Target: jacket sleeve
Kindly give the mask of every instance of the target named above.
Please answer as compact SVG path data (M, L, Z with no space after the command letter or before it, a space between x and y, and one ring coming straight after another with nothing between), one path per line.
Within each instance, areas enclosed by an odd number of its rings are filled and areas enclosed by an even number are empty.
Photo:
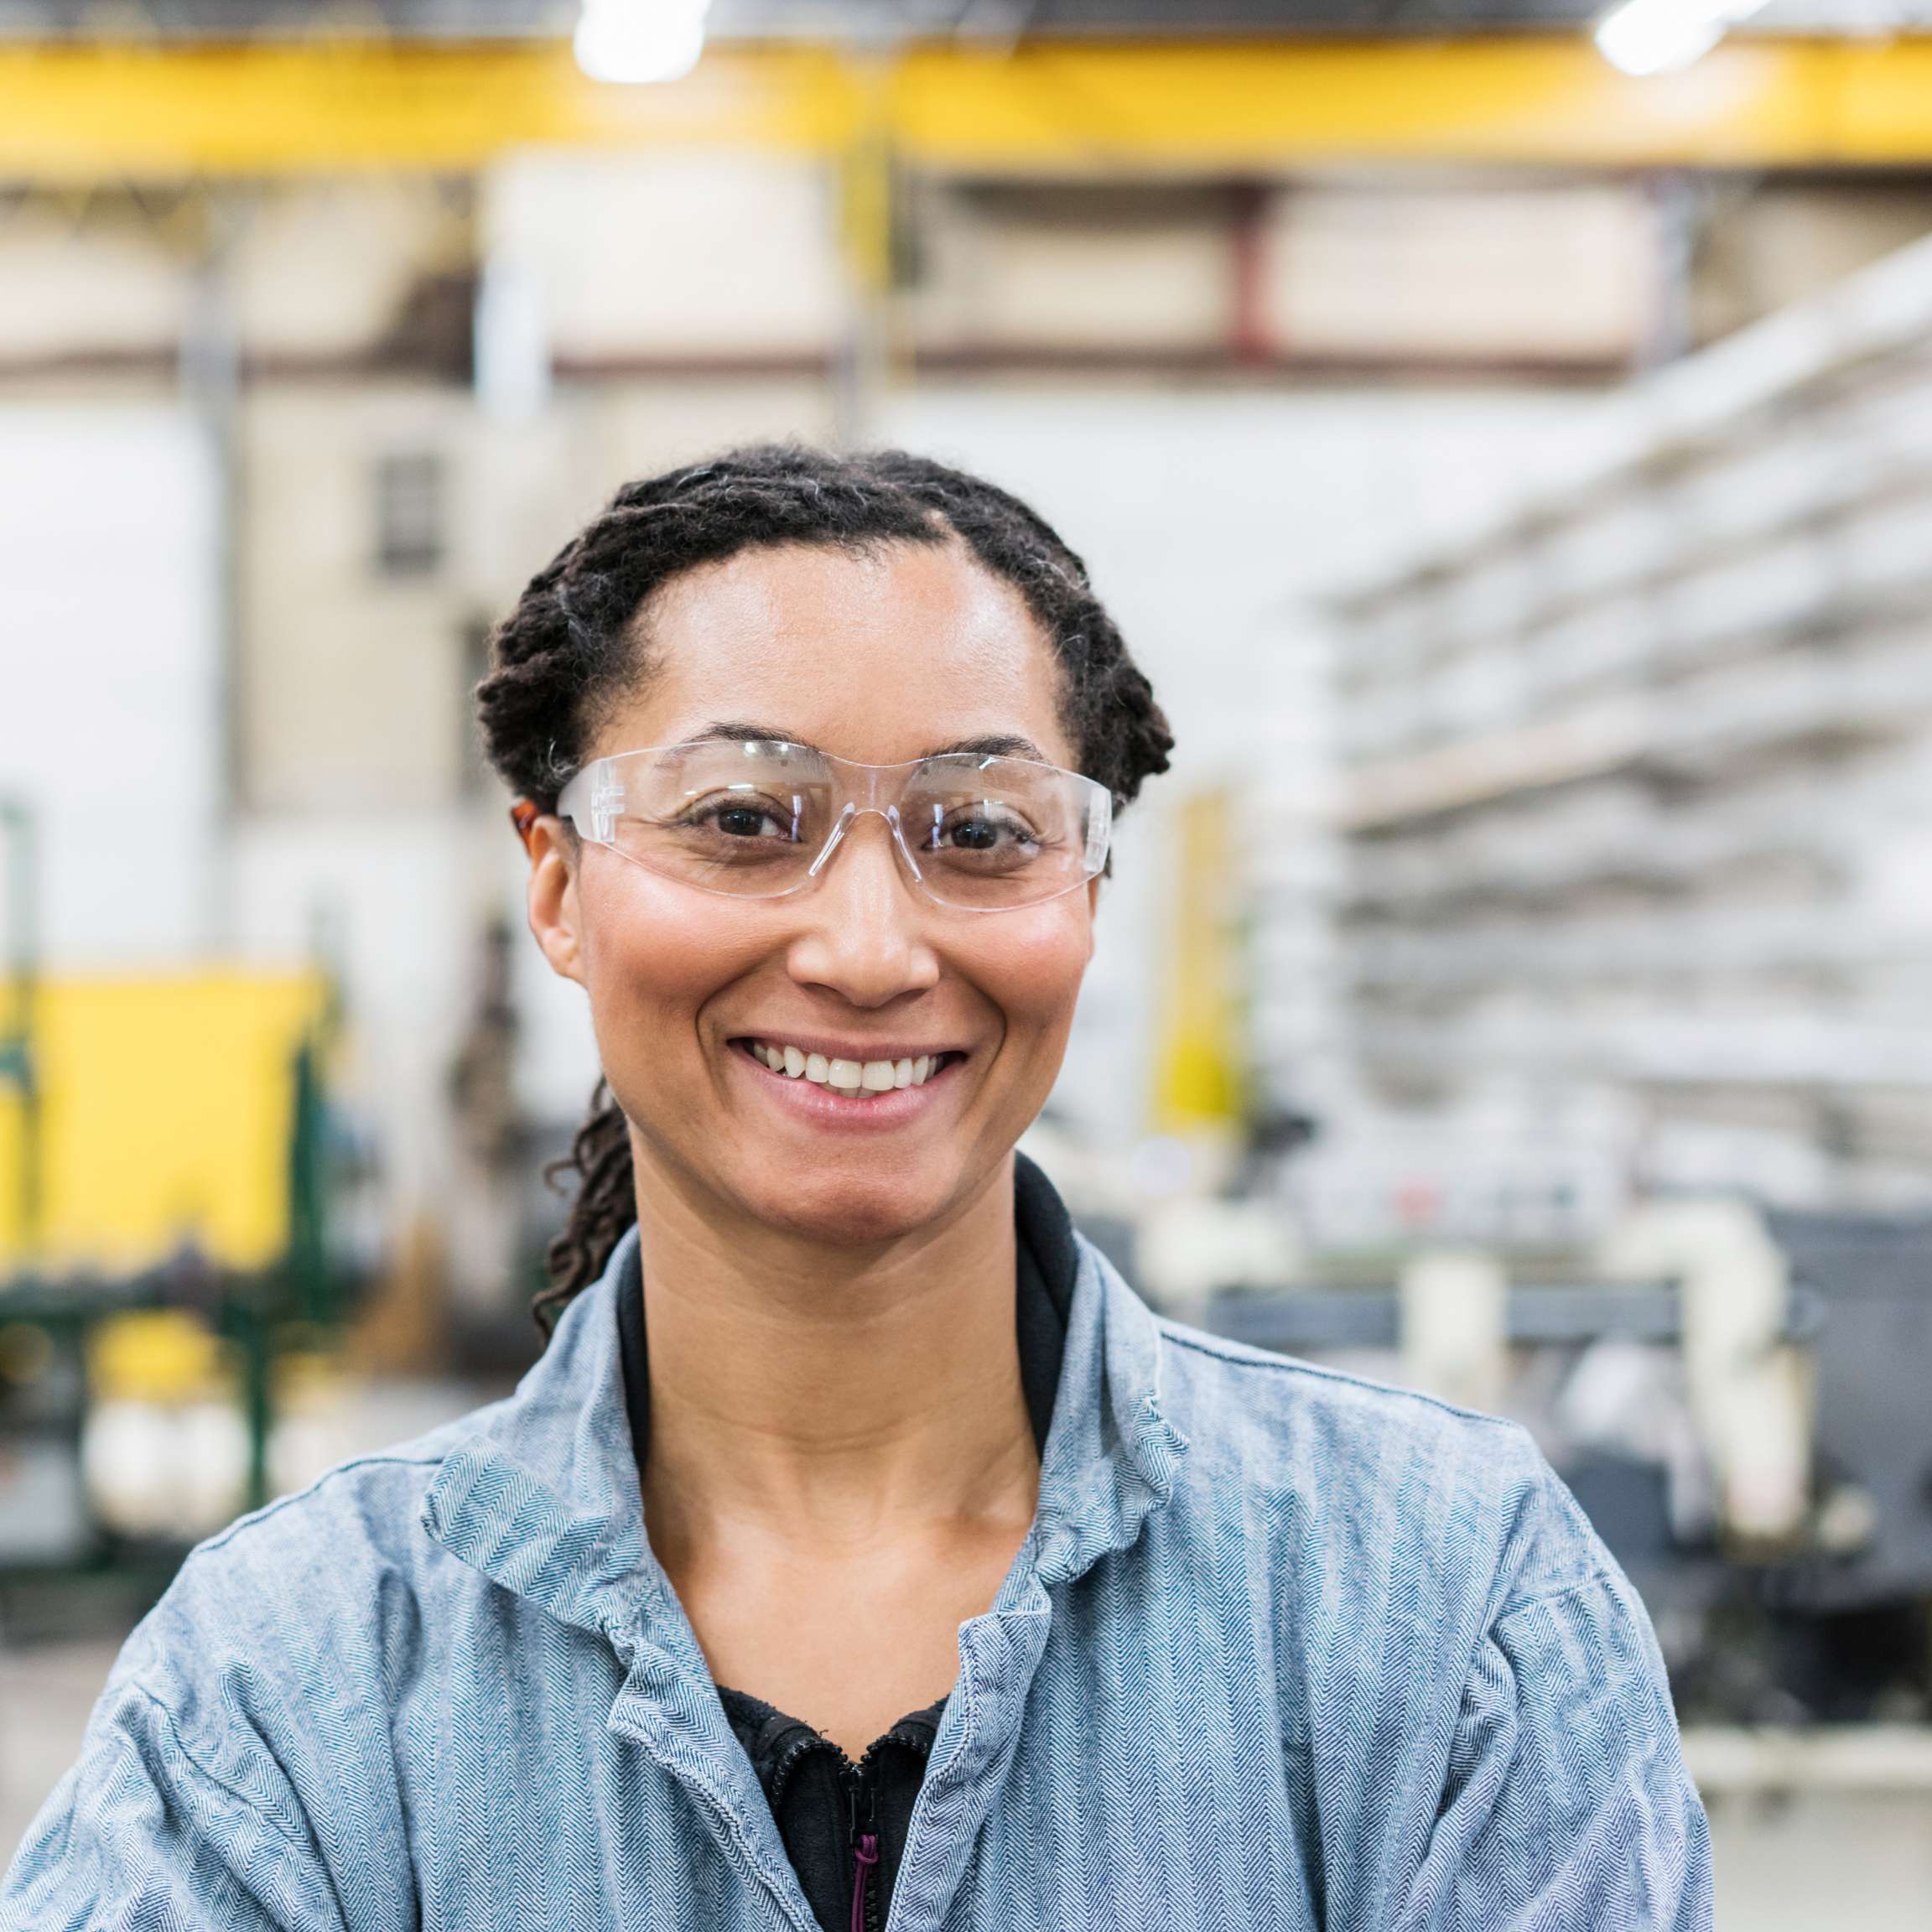
M1711 1850L1706 1819L1684 1763L1662 1661L1646 1614L1627 1581L1613 1567L1553 1592L1506 1603L1479 1641L1457 1716L1445 1789L1423 1859L1397 1923L1401 1932L1709 1932L1712 1919Z
M0 1926L7 1932L342 1932L343 1923L330 1879L287 1787L267 1757L221 1772L190 1753L167 1707L138 1683L110 1684L91 1721L80 1755L33 1822L0 1886Z

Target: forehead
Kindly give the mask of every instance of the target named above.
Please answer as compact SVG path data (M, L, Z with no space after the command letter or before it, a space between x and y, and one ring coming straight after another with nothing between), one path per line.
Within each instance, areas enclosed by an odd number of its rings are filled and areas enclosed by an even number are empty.
M751 550L684 573L667 584L640 616L642 675L610 702L595 724L590 756L692 738L720 720L753 722L839 756L880 764L903 761L958 741L996 735L1025 737L1050 761L1071 766L1076 756L1059 715L1060 675L1049 640L1014 587L985 570L958 543L885 545L867 553L802 547Z

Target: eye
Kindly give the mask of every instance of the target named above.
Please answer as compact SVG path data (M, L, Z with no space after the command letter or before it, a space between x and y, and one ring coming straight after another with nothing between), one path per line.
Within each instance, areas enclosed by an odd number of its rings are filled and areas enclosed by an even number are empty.
M927 849L974 858L989 856L1010 861L1028 859L1039 850L1040 840L1031 824L1010 808L989 801L961 807L941 818L937 811Z
M799 836L803 801L783 802L764 797L726 793L693 802L675 823L678 829L724 843L795 842Z
M733 804L718 808L712 818L717 829L730 836L746 838L784 836L785 829L770 813L751 804Z
M960 849L990 850L999 844L1003 830L1010 832L1011 827L1004 827L987 818L979 817L958 820L942 828L942 837L948 843Z

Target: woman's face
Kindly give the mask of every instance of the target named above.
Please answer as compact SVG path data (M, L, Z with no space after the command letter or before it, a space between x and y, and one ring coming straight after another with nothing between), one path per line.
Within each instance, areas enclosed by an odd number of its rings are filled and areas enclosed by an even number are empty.
M978 1196L1045 1100L1057 1072L1092 943L1093 885L1036 905L983 913L932 904L904 876L882 818L859 817L818 880L783 898L735 900L655 875L595 843L573 844L550 819L540 822L529 891L531 925L555 969L586 987L602 1065L631 1126L644 1184L672 1185L706 1216L738 1216L834 1244L887 1241L941 1220ZM1077 757L1059 718L1059 673L1048 641L1016 591L952 544L886 546L865 557L806 547L749 551L675 578L651 602L641 627L644 673L598 722L586 758L697 739L728 723L865 763L899 763L984 738L1009 739L1015 753L1072 769ZM856 1098L769 1068L749 1051L755 1042L860 1062L953 1056L922 1084Z

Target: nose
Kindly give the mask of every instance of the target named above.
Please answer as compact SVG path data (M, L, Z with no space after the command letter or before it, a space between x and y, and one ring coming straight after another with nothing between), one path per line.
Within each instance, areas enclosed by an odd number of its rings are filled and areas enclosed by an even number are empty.
M825 987L857 1007L874 1009L935 984L940 974L937 956L927 939L924 907L896 854L894 829L883 813L876 809L854 813L810 888L793 900L803 922L787 955L789 971L798 984Z

